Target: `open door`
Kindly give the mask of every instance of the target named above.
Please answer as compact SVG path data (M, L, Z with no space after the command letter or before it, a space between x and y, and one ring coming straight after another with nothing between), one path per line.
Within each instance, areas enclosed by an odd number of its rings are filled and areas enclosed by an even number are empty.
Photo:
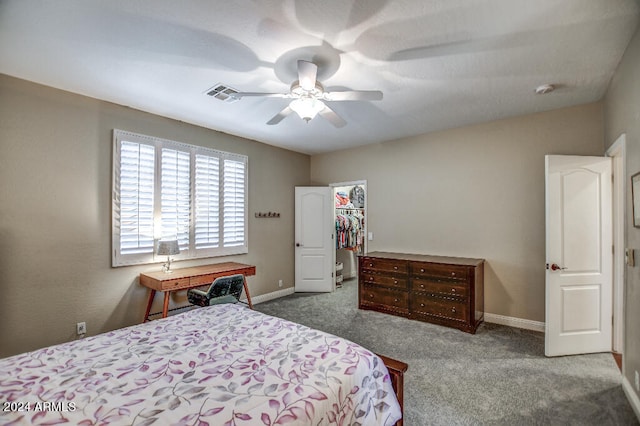
M332 292L335 288L335 283L333 278L335 258L333 208L331 187L295 187L295 292Z
M553 356L612 351L612 342L612 168L611 157L545 156L546 168L546 292L545 356Z

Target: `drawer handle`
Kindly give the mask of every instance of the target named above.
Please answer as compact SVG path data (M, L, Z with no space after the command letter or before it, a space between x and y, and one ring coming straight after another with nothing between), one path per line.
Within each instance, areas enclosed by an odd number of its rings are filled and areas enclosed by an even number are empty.
M426 271L422 268L421 267L420 272L424 272L423 273Z
M397 270L399 268L396 266L394 266L394 270Z
M175 282L174 285L174 286L178 286L180 283L179 282Z
M399 301L396 297L396 299L394 299L394 302L398 302Z
M420 304L421 307L425 307L425 304L423 303Z
M457 275L455 274L457 273L453 272L450 274L454 277Z
M455 293L456 291L455 287L454 289L453 287L451 290L452 293Z
M454 308L452 308L451 311L452 313L456 313L456 309Z
M374 277L370 276L372 277L369 277L369 281L373 282L375 280Z
M373 267L373 264L371 263L369 263L369 267Z
M424 284L420 284L421 289L422 288L425 288Z
M394 280L394 284L398 284L398 281L396 280Z
M375 296L373 294L369 294L369 297L372 298Z

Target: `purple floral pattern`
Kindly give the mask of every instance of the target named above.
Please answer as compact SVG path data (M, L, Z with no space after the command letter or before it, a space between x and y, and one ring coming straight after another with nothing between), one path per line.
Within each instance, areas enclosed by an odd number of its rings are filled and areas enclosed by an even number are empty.
M227 426L268 425L392 425L401 418L400 408L393 392L387 369L379 358L369 351L349 341L294 323L250 310L240 305L226 304L197 309L167 318L35 351L0 360L0 402L30 403L30 411L0 411L0 424L55 424L102 425L106 424ZM37 402L57 403L58 410L34 411ZM74 409L59 410L62 406Z

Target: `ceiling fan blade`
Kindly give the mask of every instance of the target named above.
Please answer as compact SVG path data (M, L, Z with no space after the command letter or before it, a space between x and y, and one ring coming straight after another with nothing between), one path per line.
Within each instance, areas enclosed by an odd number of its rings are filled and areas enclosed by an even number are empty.
M317 72L317 65L311 62L302 60L298 60L298 76L299 84L304 90L309 91L315 88L316 84Z
M340 128L347 124L345 120L340 117L340 116L327 106L320 111L319 114L320 115L327 120L332 123L335 127Z
M355 101L359 100L374 101L383 99L383 93L380 91L340 91L336 92L324 92L324 98L328 101Z
M276 93L270 93L250 92L241 92L237 93L234 93L230 95L231 97L235 98L240 99L244 97L267 97L286 98L290 97L290 94Z
M277 124L294 111L288 106L287 106L270 120L265 124L269 125L273 125Z

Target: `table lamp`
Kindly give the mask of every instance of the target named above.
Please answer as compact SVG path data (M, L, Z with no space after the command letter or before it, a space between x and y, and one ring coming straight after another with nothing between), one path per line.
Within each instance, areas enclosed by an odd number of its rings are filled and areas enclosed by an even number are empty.
M176 255L180 253L179 245L177 240L159 240L156 255L167 255L167 262L163 266L163 272L168 273L174 272L171 269L171 255Z

